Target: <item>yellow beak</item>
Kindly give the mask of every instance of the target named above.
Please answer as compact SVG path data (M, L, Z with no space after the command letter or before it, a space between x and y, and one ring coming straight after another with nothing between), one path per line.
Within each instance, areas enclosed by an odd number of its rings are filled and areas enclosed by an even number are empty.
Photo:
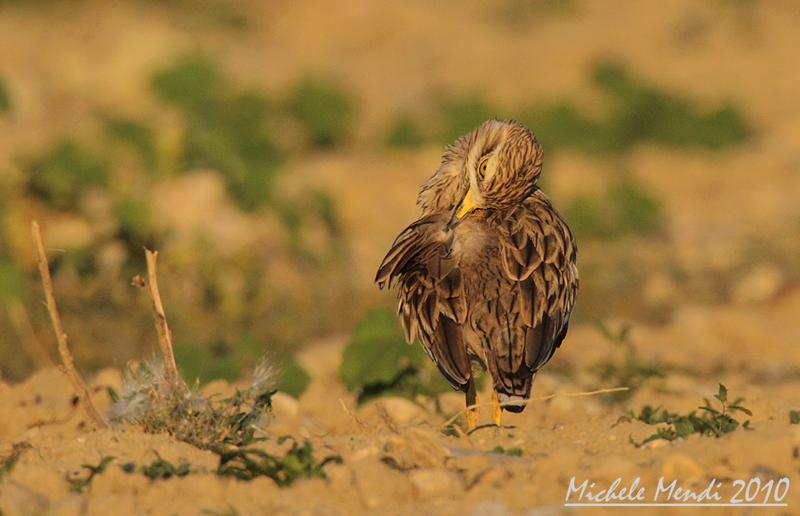
M472 190L473 189L469 188L464 198L460 204L455 214L456 218L461 219L465 216L471 211L477 207L472 199Z
M448 225L449 229L455 226L469 213L477 207L472 198L472 191L470 187L465 196L457 207Z

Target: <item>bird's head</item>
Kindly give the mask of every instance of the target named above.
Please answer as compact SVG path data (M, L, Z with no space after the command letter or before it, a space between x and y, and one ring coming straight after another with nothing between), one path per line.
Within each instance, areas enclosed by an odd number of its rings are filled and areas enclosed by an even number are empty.
M517 121L492 119L484 123L471 133L457 141L454 147L462 151L463 159L461 183L463 195L455 207L448 227L454 227L470 213L478 209L502 209L521 202L534 188L541 172L543 149L529 130Z

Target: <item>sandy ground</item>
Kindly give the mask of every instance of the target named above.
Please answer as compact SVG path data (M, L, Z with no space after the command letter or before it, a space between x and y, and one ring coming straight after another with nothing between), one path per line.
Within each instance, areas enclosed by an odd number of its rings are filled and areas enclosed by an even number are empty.
M0 458L19 454L12 471L0 474L0 515L390 514L522 515L618 513L759 515L800 514L800 425L789 425L789 411L800 409L800 292L797 267L800 176L800 10L795 2L584 1L568 12L532 11L510 25L494 15L515 2L448 3L419 0L388 5L355 0L344 4L309 1L246 4L258 30L234 37L204 25L203 15L182 18L152 2L87 2L45 11L11 5L0 15L0 64L18 108L14 118L0 120L0 160L36 149L64 130L96 135L95 109L113 106L124 112L158 114L142 77L187 50L207 51L221 57L228 73L277 93L310 70L332 75L354 90L362 101L357 141L344 151L306 157L292 164L292 181L323 185L336 194L353 248L353 276L362 292L372 292L373 270L397 232L415 217L415 191L439 163L440 147L404 153L377 151L369 144L407 106L423 106L440 90L466 94L478 91L502 107L567 96L590 110L598 103L585 71L600 56L620 57L648 81L712 103L733 99L755 125L758 135L751 144L723 153L640 148L624 157L622 165L663 202L668 221L663 243L633 251L630 259L650 263L643 299L676 307L665 325L633 325L631 338L643 360L656 360L670 368L664 378L650 378L622 405L598 397L560 397L532 403L522 415L505 414L503 427L484 426L464 437L445 436L441 425L464 404L457 394L441 395L438 412L432 399L385 399L358 407L336 374L346 336L309 344L299 360L314 376L308 391L298 400L278 394L264 447L281 450L275 439L283 435L310 440L320 459L336 453L344 462L325 466L327 479L305 479L283 489L265 477L246 483L216 476L217 457L163 435L148 435L135 428L95 429L74 402L70 385L58 370L46 367L21 384L0 383ZM620 478L619 490L638 480L646 502L653 502L660 480L699 493L713 483L721 504L730 502L740 480L758 492L752 503L764 502L767 485L789 485L779 507L565 508L571 479L596 493ZM634 447L656 429L626 416L648 404L681 413L691 412L716 393L720 381L753 412L749 426L718 438L695 436ZM558 353L537 379L533 396L583 392L605 386L593 369L601 360L623 360L622 352L589 323L575 325ZM556 202L601 185L617 164L567 153L548 161L546 170ZM186 477L154 480L120 469L126 463L146 464L159 457L176 464L189 462L193 472ZM709 272L731 278L724 295L706 304L678 279L702 277ZM120 372L109 368L90 380L95 402L102 411L110 405L107 387L120 387ZM70 492L70 479L82 478L107 455L116 459L80 493ZM20 213L14 238L27 241L29 213ZM497 446L522 451L519 456L493 453ZM213 388L226 393L233 387L217 383ZM555 374L568 366L571 377ZM603 248L586 246L597 257Z
M800 407L797 373L781 374L787 350L776 345L754 352L728 372L713 374L704 370L731 354L726 333L731 317L749 324L771 326L785 309L800 307L800 294L794 293L767 310L722 314L700 309L690 315L698 335L706 328L703 359L695 360L691 349L680 347L681 334L689 329L676 324L634 336L671 349L670 365L695 369L695 374L670 374L665 378L648 380L626 405L637 409L645 404L660 405L674 412L687 413L716 393L718 379L754 413L747 430L740 428L720 438L692 436L671 442L659 439L638 448L629 441L640 441L653 434L656 428L626 417L624 409L595 397L559 397L532 403L522 415L505 414L503 427L481 426L467 436L449 436L442 433L444 420L463 406L460 394L440 395L441 414L430 399L385 398L359 407L338 379L337 364L345 338L326 340L307 349L299 359L314 375L314 381L300 400L277 394L263 447L273 453L287 450L275 442L282 434L311 440L319 460L335 453L344 462L325 466L327 479L302 479L283 489L266 477L247 482L216 476L218 457L164 435L145 434L136 428L94 429L74 402L71 387L58 369L43 369L21 385L0 385L0 453L7 457L15 446L25 446L12 470L0 479L0 512L5 516L36 514L155 514L408 514L531 515L581 512L617 514L614 508L573 508L564 506L569 488L588 480L596 493L620 479L618 491L638 479L644 502L654 502L660 482L699 494L713 483L722 503L728 503L738 490L735 481L758 482L763 489L753 502L762 504L767 483L790 482L781 508L715 508L717 514L793 514L800 505L800 425L790 425L788 409ZM545 372L538 378L534 396L585 391L597 356L614 356L617 351L593 326L575 327L572 348L565 349L559 360L575 368L573 381ZM120 466L125 463L148 464L159 457L176 464L189 462L192 472L187 477L151 480L139 472L125 473ZM105 369L91 383L94 400L102 410L109 405L106 386L119 387L120 372ZM97 465L107 455L116 459L80 493L70 492L69 479L87 478L86 465ZM623 509L656 514L708 514L709 507ZM231 392L223 381L208 385L206 392ZM505 450L518 449L519 456L494 453L498 445ZM658 502L680 502L660 491Z

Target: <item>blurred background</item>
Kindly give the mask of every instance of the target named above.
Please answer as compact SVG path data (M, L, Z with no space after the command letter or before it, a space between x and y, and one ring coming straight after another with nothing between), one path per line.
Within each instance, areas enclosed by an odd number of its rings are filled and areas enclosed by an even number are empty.
M55 340L42 299L30 231L30 220L39 219L50 258L59 308L79 369L89 371L151 356L157 342L146 296L131 284L132 276L145 273L143 246L159 251L159 284L176 345L177 360L188 379L236 379L266 354L302 385L286 389L300 394L305 373L291 358L298 350L330 337L357 333L351 344L369 348L377 338L399 343L393 292L380 292L372 282L378 265L396 235L416 217L417 188L437 169L444 146L492 116L515 118L529 126L546 149L542 185L574 231L579 245L580 290L566 353L551 366L569 376L570 357L590 350L597 333L609 341L627 342L627 328L670 329L674 340L639 338L639 348L661 361L670 341L691 348L717 345L729 350L713 354L712 370L736 365L724 357L743 346L712 328L738 335L739 314L762 314L745 329L752 349L764 349L759 337L777 331L774 363L786 362L784 347L798 343L800 251L800 2L793 0L529 0L368 2L217 0L0 0L0 363L2 379L17 381L57 359ZM360 364L343 373L348 386L358 384ZM399 350L401 366L422 356ZM396 370L379 381L397 384ZM630 374L648 375L642 364Z

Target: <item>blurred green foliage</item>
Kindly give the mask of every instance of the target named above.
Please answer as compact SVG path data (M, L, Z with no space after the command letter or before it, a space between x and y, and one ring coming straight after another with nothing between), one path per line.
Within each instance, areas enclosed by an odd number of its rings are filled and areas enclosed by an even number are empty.
M623 66L614 62L600 62L591 70L591 81L604 95L606 107L604 115L600 117L586 115L570 101L554 101L538 106L522 106L516 110L498 109L480 95L447 98L439 101L434 118L439 120L439 131L419 124L406 113L394 121L387 132L389 145L400 147L419 145L423 141L437 141L447 144L472 131L484 121L494 117L516 119L531 129L547 151L562 149L572 149L591 154L616 154L625 152L639 144L646 143L667 147L697 147L717 150L746 141L753 132L743 115L735 105L728 103L711 110L705 103L678 95L649 84L638 78Z
M219 343L215 346L210 347L193 343L174 347L175 359L181 371L181 375L190 382L196 382L203 385L214 379L223 379L229 381L233 381L239 378L242 370L242 366L234 351L224 343Z
M620 64L607 62L596 65L592 73L592 81L607 97L609 106L605 118L595 119L583 115L567 101L529 110L519 119L534 130L545 148L571 148L590 153L612 153L623 152L641 143L648 143L669 147L693 147L718 149L746 141L752 132L744 117L733 104L725 104L715 110L709 110L696 101L673 94L646 83L635 77Z
M161 99L180 108L185 116L186 134L183 151L185 168L210 167L220 171L225 178L230 193L242 209L251 211L269 202L272 196L271 190L274 177L283 160L282 154L277 149L266 123L271 109L267 100L257 92L237 92L225 82L212 62L200 56L187 56L170 67L155 74L152 83L154 90Z
M103 119L106 132L112 139L128 145L138 152L142 159L144 167L147 171L153 174L157 171L157 154L155 136L154 132L151 127L137 121L112 116L108 116Z
M340 86L333 82L314 77L302 79L289 94L288 109L304 126L312 143L316 146L322 148L331 147L344 141L351 133L355 115L354 104L350 97Z
M20 299L23 295L22 287L23 283L22 271L18 265L10 259L5 257L0 256L0 302L10 299Z
M291 355L287 355L278 365L276 376L276 389L298 399L307 388L311 380L310 376L306 370Z
M440 117L442 121L442 128L438 138L446 143L452 143L458 138L467 134L487 120L497 116L497 110L486 101L481 95L473 95L461 98L444 99L440 102L439 107Z
M650 361L644 360L640 357L636 346L630 338L630 325L624 325L616 332L601 322L598 322L597 326L607 340L620 348L624 355L622 359L610 358L602 360L589 368L598 375L600 379L614 387L628 387L628 391L618 391L608 394L609 398L614 401L624 401L630 399L636 391L649 379L654 377L664 378L671 368L657 361Z
M414 118L406 114L402 114L395 119L386 134L386 142L389 146L401 148L417 148L425 142L425 138L419 125Z
M374 397L393 395L413 399L419 394L429 395L452 390L429 360L418 342L409 346L405 341L396 316L393 311L387 308L375 308L367 312L360 321L343 353L340 374L348 390L359 392L359 402L364 402Z
M267 346L261 341L249 332L245 331L229 339L221 337L209 344L186 341L177 341L175 348L175 356L183 377L192 382L197 381L203 385L214 379L221 379L233 381L241 377L243 371L251 369L261 360Z
M73 211L77 209L81 194L88 188L94 186L106 186L109 174L108 165L102 160L84 149L72 139L65 139L54 145L52 149L39 158L32 160L24 168L29 172L29 186L32 192L55 209L61 211Z
M656 232L663 226L664 216L660 203L640 184L628 176L622 176L610 185L604 195L579 195L573 198L565 211L565 217L576 236L590 236L609 239L631 234L636 235L647 235Z
M140 252L142 247L152 247L152 242L155 236L152 227L152 220L150 206L146 200L137 198L131 195L127 195L119 198L115 203L113 209L113 214L120 224L120 236L125 240L134 243Z
M2 76L0 76L0 115L10 112L11 108L11 101L10 96L6 82Z

